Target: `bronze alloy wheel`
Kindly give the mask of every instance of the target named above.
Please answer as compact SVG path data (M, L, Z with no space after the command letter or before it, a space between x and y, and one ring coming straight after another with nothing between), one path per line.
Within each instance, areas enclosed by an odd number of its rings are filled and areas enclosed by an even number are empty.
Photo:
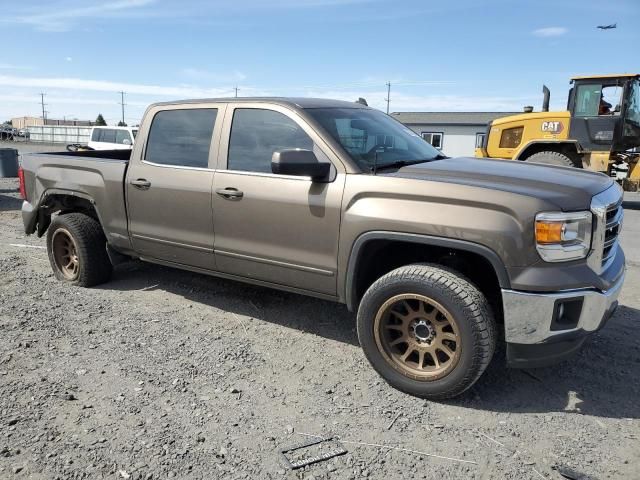
M78 277L79 271L79 262L77 246L72 236L67 230L60 228L53 235L51 244L53 256L56 266L67 280L74 280Z
M374 333L377 347L388 363L405 376L420 381L434 381L447 375L457 366L461 352L461 340L456 322L450 312L437 302L426 296L415 294L401 294L388 299L379 309L374 320Z

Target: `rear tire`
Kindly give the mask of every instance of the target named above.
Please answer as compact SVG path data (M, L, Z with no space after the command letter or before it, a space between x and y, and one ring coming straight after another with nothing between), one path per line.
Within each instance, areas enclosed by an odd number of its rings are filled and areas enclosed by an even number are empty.
M578 168L582 168L582 164L580 160L559 152L553 151L543 151L532 155L524 160L527 162L568 167Z
M496 342L496 325L487 299L474 285L459 274L438 265L414 264L393 270L376 281L363 296L357 315L358 338L366 356L375 370L393 387L419 397L437 400L451 398L461 394L475 383L487 367L494 353Z
M47 249L49 258L54 274L58 280L84 287L89 287L106 282L110 279L113 268L106 250L106 238L98 221L85 214L74 212L76 213L61 214L54 217L48 229L47 236Z

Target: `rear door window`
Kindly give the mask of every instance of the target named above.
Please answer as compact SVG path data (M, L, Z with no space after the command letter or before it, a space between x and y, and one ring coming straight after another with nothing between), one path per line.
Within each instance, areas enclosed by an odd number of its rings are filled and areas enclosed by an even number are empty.
M210 147L212 142L212 136L217 114L217 109L180 109L160 111L154 116L149 133L145 156L145 161L165 165L193 167L198 168L207 168Z
M313 141L296 122L285 115L276 111L261 109L239 108L234 112L228 152L228 170L234 170L267 173L272 173L271 164L272 156L275 151L295 148L313 150Z
M126 130L116 130L116 143L119 144L125 144L130 145L132 144L130 135L128 131Z

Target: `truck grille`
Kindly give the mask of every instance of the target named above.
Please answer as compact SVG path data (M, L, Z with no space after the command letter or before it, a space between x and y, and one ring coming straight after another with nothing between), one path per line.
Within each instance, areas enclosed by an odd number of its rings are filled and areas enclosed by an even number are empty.
M606 223L604 241L602 259L602 265L605 265L615 253L615 248L621 228L621 223L623 215L622 198L617 204L608 207L606 211Z

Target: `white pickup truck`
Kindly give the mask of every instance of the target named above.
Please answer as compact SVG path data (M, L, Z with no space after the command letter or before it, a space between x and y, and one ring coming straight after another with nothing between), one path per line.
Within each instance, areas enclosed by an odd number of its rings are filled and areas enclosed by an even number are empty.
M88 145L89 148L95 150L107 150L132 149L133 144L139 128L124 127L96 126L92 128L91 136Z

